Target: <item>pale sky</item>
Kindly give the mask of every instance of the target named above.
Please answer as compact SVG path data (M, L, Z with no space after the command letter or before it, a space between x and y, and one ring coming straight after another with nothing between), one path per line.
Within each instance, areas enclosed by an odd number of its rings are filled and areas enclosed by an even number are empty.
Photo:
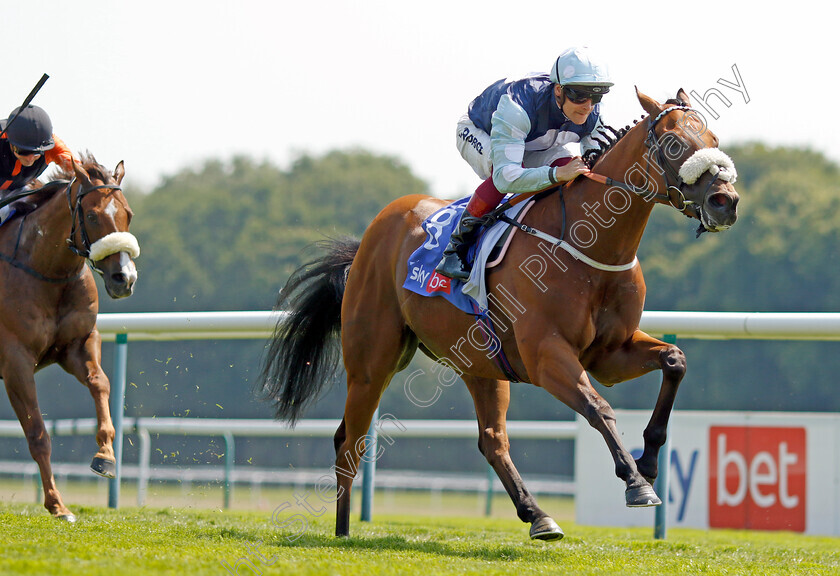
M109 169L124 159L128 182L150 190L163 177L212 157L226 160L238 152L285 167L301 153L317 154L355 146L398 157L439 196L452 197L471 192L480 182L455 149L455 125L471 100L496 79L547 71L559 53L570 45L588 45L606 56L616 86L603 102L606 123L620 128L642 114L632 86L663 102L681 87L702 95L716 87L731 103L709 98L719 118L704 114L722 146L757 139L772 145L806 145L840 162L840 142L835 101L840 81L833 62L840 52L836 22L815 3L698 1L692 3L512 1L294 1L147 0L143 2L26 0L2 5L3 80L0 91L0 119L18 106L44 72L51 77L34 101L49 112L56 132L74 151L91 150ZM718 82L738 83L733 67L740 73L741 92Z

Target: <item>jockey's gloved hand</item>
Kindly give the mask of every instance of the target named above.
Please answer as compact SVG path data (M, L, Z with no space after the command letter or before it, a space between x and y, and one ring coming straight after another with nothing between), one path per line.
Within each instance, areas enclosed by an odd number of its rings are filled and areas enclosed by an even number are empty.
M0 226L4 223L16 213L14 209L11 205L7 205L0 208Z

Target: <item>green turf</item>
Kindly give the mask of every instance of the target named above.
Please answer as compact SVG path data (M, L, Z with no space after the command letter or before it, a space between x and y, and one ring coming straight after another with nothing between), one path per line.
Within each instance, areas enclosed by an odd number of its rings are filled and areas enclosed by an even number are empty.
M74 506L79 519L75 526L55 520L36 504L0 503L0 574L57 575L230 574L223 562L245 575L255 573L240 559L247 558L265 575L419 575L600 574L609 575L680 574L772 575L781 574L834 575L840 573L840 539L774 532L714 531L671 529L665 542L653 540L651 529L592 528L562 522L567 537L558 543L533 542L527 538L527 526L515 519L378 514L373 523L361 523L354 514L350 538L334 539L332 511L319 517L307 513L306 524L282 531L273 521L270 512L172 508L126 508L114 511L103 507ZM290 507L278 520L288 520L295 511Z

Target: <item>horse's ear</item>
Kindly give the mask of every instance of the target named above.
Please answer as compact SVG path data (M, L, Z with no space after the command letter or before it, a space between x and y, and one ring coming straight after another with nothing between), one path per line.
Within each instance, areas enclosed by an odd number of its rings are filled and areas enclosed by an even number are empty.
M121 160L116 167L114 171L113 176L118 186L121 182L125 174L124 164L122 160Z
M635 87L637 97L644 110L651 115L656 115L661 111L661 107L659 103L650 97L644 94L639 91L638 87Z
M689 97L686 93L682 88L680 88L677 93L677 99L678 99L685 103L685 105L690 107L691 103Z
M79 179L83 186L88 188L92 186L89 175L88 174L80 163L74 160L73 162L74 170L77 179Z

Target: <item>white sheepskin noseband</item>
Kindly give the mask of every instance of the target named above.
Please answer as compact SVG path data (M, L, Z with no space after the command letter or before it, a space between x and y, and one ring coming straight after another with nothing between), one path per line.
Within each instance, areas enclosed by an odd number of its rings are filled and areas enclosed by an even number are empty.
M91 245L89 259L95 262L100 260L112 254L120 252L125 252L133 259L138 257L140 253L139 244L135 236L128 232L115 232L109 234L98 240Z
M697 151L684 162L679 171L680 176L684 182L690 185L695 183L706 171L710 171L712 175L723 180L734 184L737 178L737 173L733 162L729 156L717 148L704 148Z

